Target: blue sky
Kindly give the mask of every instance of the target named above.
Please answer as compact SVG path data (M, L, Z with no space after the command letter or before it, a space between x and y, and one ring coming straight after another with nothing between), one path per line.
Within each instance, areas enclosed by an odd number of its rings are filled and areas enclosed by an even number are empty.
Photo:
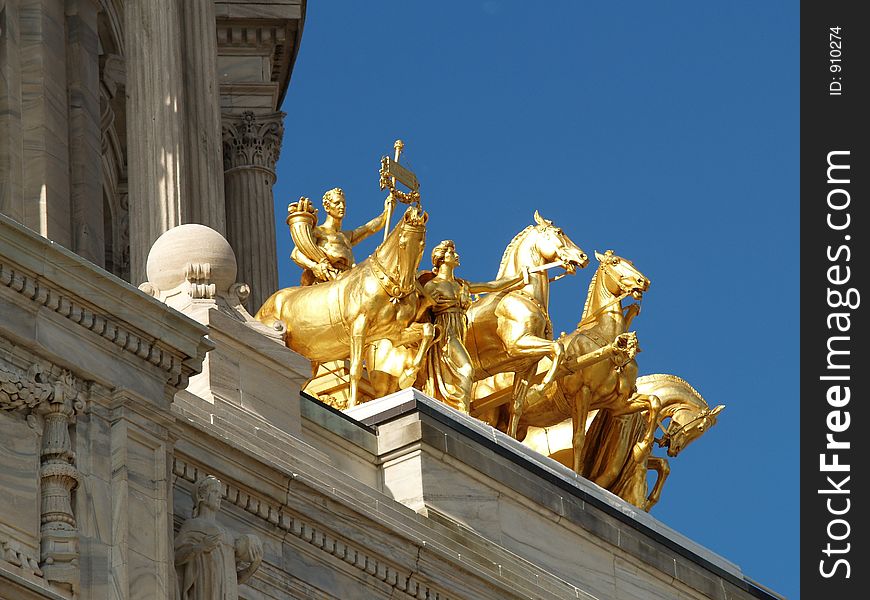
M384 197L378 188L379 160L399 137L406 143L403 161L417 173L429 222L427 251L442 238L454 239L463 262L456 274L472 281L493 278L506 243L531 221L535 208L562 228L588 253L610 249L629 259L653 282L634 325L643 351L637 358L641 373L674 373L691 382L711 404L726 404L718 425L677 458L654 517L739 565L746 575L790 598L798 598L799 258L799 6L797 2L521 2L512 0L453 2L320 0L310 2L300 52L283 109L288 114L275 194L281 287L297 284L299 272L289 259L290 239L283 221L288 203L304 195L317 201L329 187L344 187L348 198L347 226L356 226L379 214ZM553 284L550 311L556 331L570 331L579 319L595 260L586 270ZM369 255L379 235L356 248L357 261Z

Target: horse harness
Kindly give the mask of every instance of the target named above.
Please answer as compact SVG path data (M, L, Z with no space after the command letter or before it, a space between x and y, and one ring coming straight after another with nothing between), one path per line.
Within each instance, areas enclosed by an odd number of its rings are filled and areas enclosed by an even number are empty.
M588 339L600 349L605 347L612 343L596 332L590 330L585 332L579 332L577 337L582 336ZM621 373L628 364L634 359L631 357L620 358L620 354L615 353L610 356L610 361L614 364L614 369L617 373ZM573 371L568 364L564 367L573 373Z
M402 298L406 297L417 288L417 281L413 279L409 286L404 287L392 279L377 259L375 255L371 255L369 259L370 268L377 281L390 298L390 303L397 304ZM342 291L339 286L333 286L329 292L329 299L327 303L331 325L340 324L344 335L339 338L344 343L351 343L351 333L350 328L345 318L342 303Z
M660 446L664 446L668 443L670 439L698 421L704 419L709 415L711 411L709 407L701 410L697 416L676 428L674 431L670 431L670 426L666 430L663 424L664 418L659 419L658 424L659 429L664 433L658 442Z
M412 278L411 282L406 287L391 277L373 253L369 258L371 271L382 288L390 298L390 302L394 304L410 294L416 289L417 285L416 280Z

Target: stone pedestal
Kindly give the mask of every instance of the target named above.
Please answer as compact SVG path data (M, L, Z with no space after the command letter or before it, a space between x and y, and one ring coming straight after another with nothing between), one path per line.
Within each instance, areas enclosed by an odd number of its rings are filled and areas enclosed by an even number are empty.
M203 361L202 372L191 379L188 391L212 404L232 404L234 408L241 408L287 433L298 435L300 431L299 405L295 400L306 381L306 372L310 370L310 363L283 344L281 332L269 328L253 318L242 306L249 293L247 284L237 282L237 264L232 248L216 230L197 224L185 224L164 233L155 243L149 255L147 266L148 280L140 288L196 321L209 327L209 337L217 346Z

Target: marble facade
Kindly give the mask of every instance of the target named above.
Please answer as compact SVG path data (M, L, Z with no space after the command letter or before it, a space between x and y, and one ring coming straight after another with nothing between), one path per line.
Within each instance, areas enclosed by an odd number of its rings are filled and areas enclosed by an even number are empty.
M244 599L477 599L772 600L780 597L744 576L739 567L497 431L411 389L341 413L300 392L311 374L310 363L283 345L279 333L251 319L250 311L277 286L275 242L261 236L273 230L272 186L283 133L281 106L300 41L306 6L301 0L0 0L0 599L170 599L197 596L196 585L179 585L188 558L177 534L193 529L195 502L206 476L218 479L217 511L201 518L220 533L228 567L213 577L239 577L216 587Z
M0 211L124 279L137 285L145 279L145 262L150 247L161 233L184 222L207 225L229 238L251 290L248 307L256 306L277 287L272 188L285 117L279 110L289 82L301 37L306 2L302 0L0 0Z

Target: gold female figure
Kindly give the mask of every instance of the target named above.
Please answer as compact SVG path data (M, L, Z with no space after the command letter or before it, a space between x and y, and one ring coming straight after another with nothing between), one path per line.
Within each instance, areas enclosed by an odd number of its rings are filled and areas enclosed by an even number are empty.
M421 375L425 379L422 386L424 392L465 413L469 413L474 371L470 357L465 345L468 324L466 313L471 305L471 294L502 291L514 287L528 280L527 270L522 275L485 282L473 283L455 277L455 270L461 263L453 240L443 240L432 251L432 272L423 287L424 293L434 302L431 311L439 336L428 352L425 369Z

